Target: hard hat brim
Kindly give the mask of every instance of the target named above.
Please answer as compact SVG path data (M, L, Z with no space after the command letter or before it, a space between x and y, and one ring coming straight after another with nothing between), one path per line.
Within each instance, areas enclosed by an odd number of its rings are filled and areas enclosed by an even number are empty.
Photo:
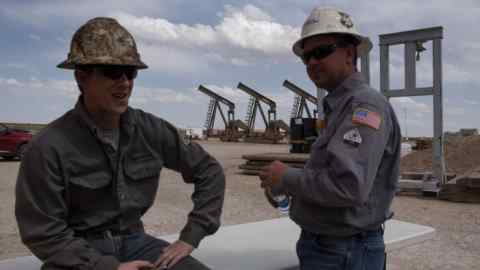
M148 67L147 65L140 60L136 61L136 62L131 64L119 63L105 63L101 61L96 61L98 62L92 61L88 61L88 63L80 64L82 63L73 63L67 59L57 65L57 68L74 70L78 65L105 65L126 66L133 66L137 68L138 69L147 69Z

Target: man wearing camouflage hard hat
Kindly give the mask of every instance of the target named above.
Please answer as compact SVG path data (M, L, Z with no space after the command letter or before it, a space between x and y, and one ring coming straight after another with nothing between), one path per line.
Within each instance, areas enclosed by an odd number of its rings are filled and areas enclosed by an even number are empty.
M308 76L318 88L325 89L328 93L322 102L325 120L319 136L313 146L310 158L303 169L288 167L283 162L276 161L264 168L260 175L262 187L270 189L274 193L285 193L291 197L290 216L301 228L301 235L296 245L301 270L326 269L358 269L379 270L384 268L385 259L384 254L383 223L393 215L390 208L395 192L399 175L400 146L401 138L400 129L394 111L384 96L369 86L356 67L357 57L368 53L372 46L368 38L360 34L349 14L334 8L315 8L303 25L300 39L293 44L293 51L305 64Z
M90 20L75 33L67 59L58 65L59 68L72 69L80 91L80 96L74 108L47 126L34 138L22 161L16 187L16 202L15 211L22 241L44 263L41 269L110 270L165 269L209 269L189 255L204 237L215 232L219 228L226 181L220 164L198 145L193 143L186 144L175 127L166 121L151 114L132 108L128 104L138 70L148 68L141 59L132 35L113 18L95 18ZM181 172L185 182L194 184L193 207L178 240L171 244L165 241L146 234L141 218L154 203L162 166Z

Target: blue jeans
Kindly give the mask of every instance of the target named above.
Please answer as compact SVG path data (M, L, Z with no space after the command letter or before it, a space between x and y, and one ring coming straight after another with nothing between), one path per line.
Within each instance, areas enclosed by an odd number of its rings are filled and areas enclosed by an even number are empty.
M116 257L121 262L127 262L135 260L145 260L154 263L162 253L163 248L164 248L170 244L162 239L158 239L147 234L142 231L122 236L114 236L110 238L94 238L86 239L93 247L104 255L110 255ZM187 256L176 264L174 267L170 268L170 270L209 270L209 268L191 256Z
M315 234L302 230L300 237L297 243L297 253L300 263L300 270L380 270L384 269L385 257L385 247L383 237L383 229L358 234L350 237L334 237Z

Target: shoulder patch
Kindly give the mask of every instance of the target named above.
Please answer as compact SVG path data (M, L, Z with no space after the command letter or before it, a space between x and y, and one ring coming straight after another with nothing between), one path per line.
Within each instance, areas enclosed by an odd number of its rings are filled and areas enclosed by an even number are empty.
M350 130L344 134L343 138L344 142L345 142L354 146L357 146L361 144L362 142L362 138L357 128L353 128L355 129Z
M371 111L367 109L362 108L358 108L353 112L352 122L356 124L365 125L378 130L380 126L382 119L380 115L376 112Z

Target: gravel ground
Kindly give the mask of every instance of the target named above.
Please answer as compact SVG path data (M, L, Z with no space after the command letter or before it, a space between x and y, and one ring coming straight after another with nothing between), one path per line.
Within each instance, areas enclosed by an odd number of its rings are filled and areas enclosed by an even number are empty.
M434 239L423 243L390 253L388 259L390 270L407 269L425 270L430 269L442 270L453 269L459 270L477 269L480 262L480 205L455 203L423 198L396 196L393 205L396 219L431 226L437 230ZM278 216L277 212L268 205L259 186L257 177L238 174L237 166L245 161L240 158L244 154L249 154L271 152L287 152L288 145L269 145L234 143L222 143L218 141L200 142L206 149L222 163L227 177L227 186L224 210L222 218L224 225L244 223L274 218ZM191 208L190 196L193 186L184 184L179 174L165 169L162 173L160 186L155 204L144 218L147 231L157 234L169 234L178 232L186 222L186 216ZM14 186L19 164L18 161L7 162L0 159L0 259L4 259L29 254L28 250L24 247L20 241L14 215Z

